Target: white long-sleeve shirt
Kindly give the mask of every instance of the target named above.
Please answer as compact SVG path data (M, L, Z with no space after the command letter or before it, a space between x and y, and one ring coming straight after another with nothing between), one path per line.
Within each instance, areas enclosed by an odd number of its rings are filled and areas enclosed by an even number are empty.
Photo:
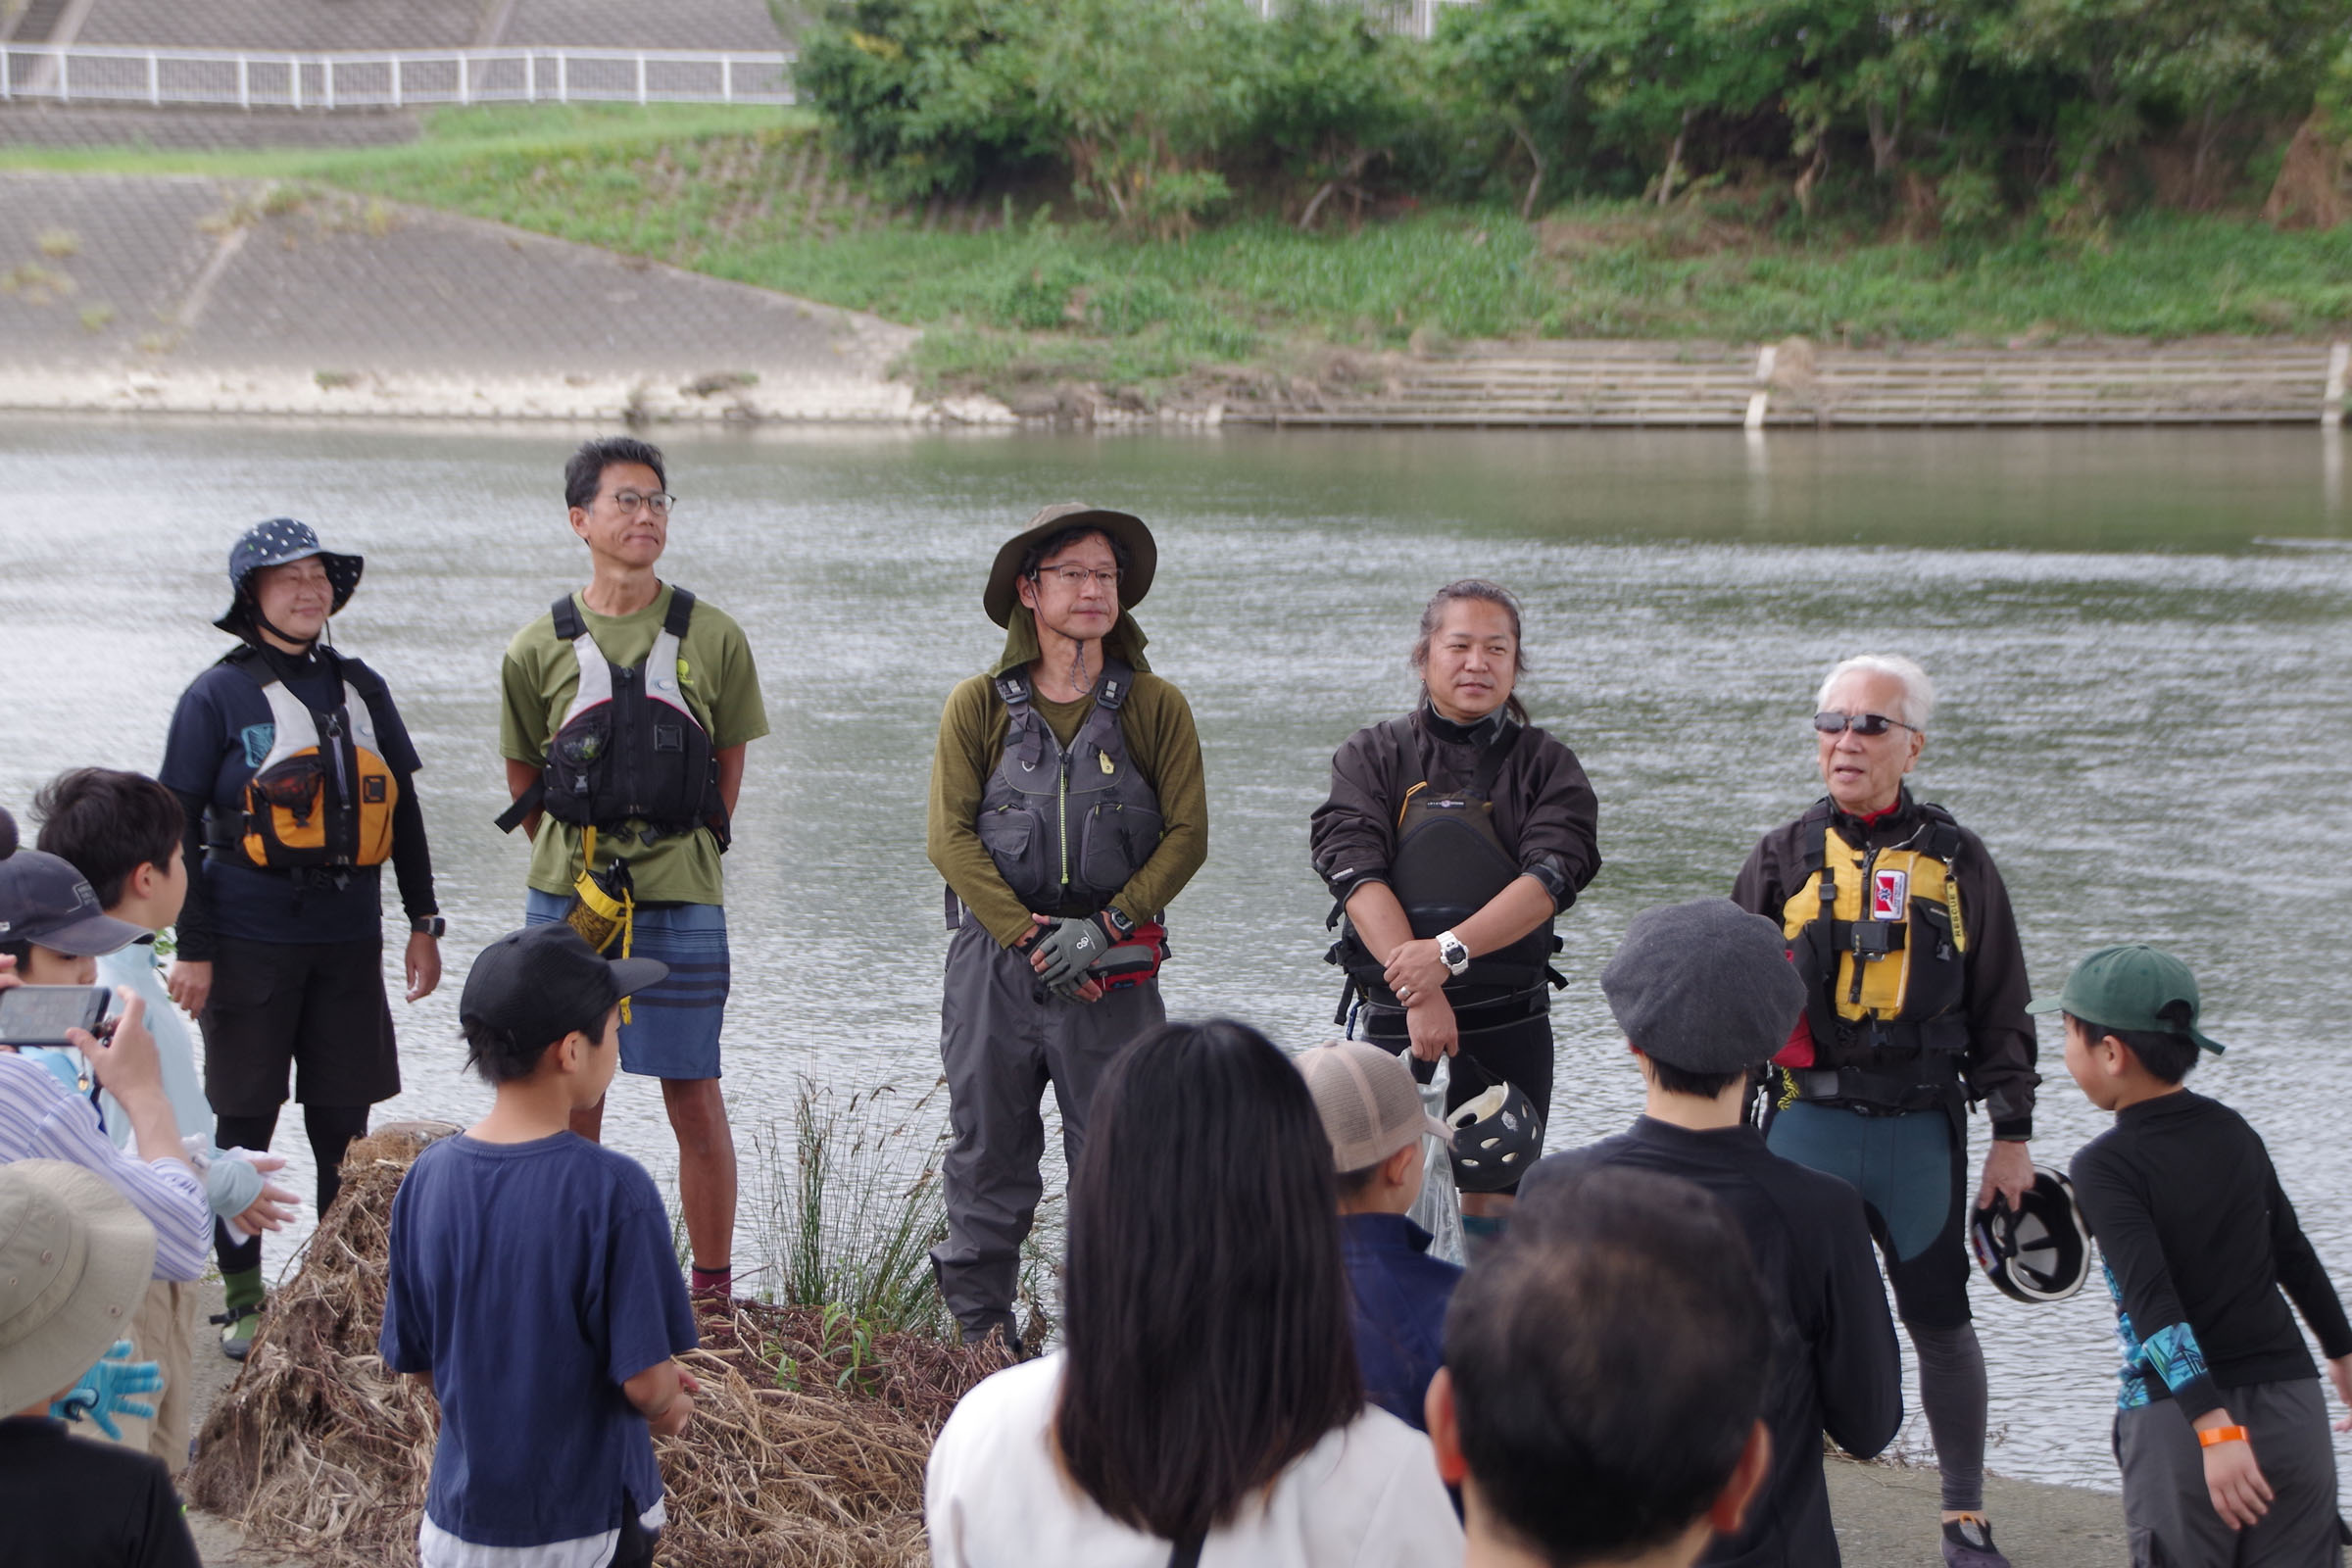
M94 1106L63 1088L48 1071L8 1050L0 1050L0 1163L25 1159L58 1159L81 1166L102 1177L145 1216L156 1232L155 1279L191 1282L201 1275L212 1237L212 1210L194 1170L176 1158L145 1161L117 1149L102 1129Z
M995 1373L966 1395L939 1435L927 1466L926 1519L932 1561L939 1568L1053 1568L1069 1563L1098 1568L1165 1568L1172 1545L1114 1521L1077 1488L1055 1462L1051 1434L1062 1368L1057 1354ZM1328 1433L1231 1522L1206 1537L1200 1568L1450 1568L1463 1560L1463 1534L1439 1477L1430 1441L1382 1409L1369 1406L1355 1421Z

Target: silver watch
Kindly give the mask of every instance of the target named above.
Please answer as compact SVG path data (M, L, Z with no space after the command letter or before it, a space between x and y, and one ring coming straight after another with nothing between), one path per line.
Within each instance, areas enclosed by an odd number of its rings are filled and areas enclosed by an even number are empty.
M1450 929L1440 933L1435 938L1440 957L1451 975L1458 977L1467 969L1471 956L1466 947Z

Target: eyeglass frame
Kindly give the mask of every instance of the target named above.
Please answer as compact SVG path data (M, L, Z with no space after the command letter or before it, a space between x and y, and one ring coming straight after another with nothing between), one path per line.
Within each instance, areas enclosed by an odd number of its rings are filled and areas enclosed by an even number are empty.
M1847 713L1825 710L1815 713L1810 721L1816 734L1835 736L1848 731L1865 738L1877 738L1886 734L1889 727L1902 729L1911 733L1924 735L1925 730L1886 714L1873 712ZM1875 722L1876 728L1864 727ZM1836 720L1834 724L1823 721Z
M661 516L667 516L678 499L675 493L665 491L640 492L632 489L612 492L607 498L625 515L632 515L642 509ZM634 497L634 501L624 501L623 496Z
M1074 592L1082 590L1083 583L1080 579L1089 578L1115 598L1125 567L1114 566L1107 573L1070 564L1041 564L1031 568L1027 575L1032 584L1041 587L1043 574L1050 571L1055 574L1064 587Z

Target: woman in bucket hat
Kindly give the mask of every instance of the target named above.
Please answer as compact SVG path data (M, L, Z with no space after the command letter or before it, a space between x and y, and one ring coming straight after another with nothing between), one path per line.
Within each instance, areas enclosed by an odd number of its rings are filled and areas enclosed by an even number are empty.
M281 516L252 525L228 552L229 607L214 623L241 643L192 682L177 704L159 779L181 800L191 872L169 987L174 1000L199 1017L206 1043L206 1086L220 1147L268 1150L292 1071L317 1167L319 1212L334 1200L343 1150L366 1129L368 1107L400 1090L394 1032L382 973L380 866L392 863L411 927L404 962L409 1002L427 996L439 982L439 919L424 825L413 780L420 764L382 677L327 645L327 621L347 605L363 574L362 557L326 551L309 524ZM225 1282L222 1348L240 1360L252 1342L263 1298L260 1238L234 1243L223 1229L215 1238Z
M0 1562L35 1568L50 1564L151 1564L161 1568L194 1568L200 1560L164 1465L152 1455L74 1440L50 1415L51 1407L127 1330L150 1274L156 1245L154 1233L136 1209L96 1175L61 1160L24 1160L0 1165Z

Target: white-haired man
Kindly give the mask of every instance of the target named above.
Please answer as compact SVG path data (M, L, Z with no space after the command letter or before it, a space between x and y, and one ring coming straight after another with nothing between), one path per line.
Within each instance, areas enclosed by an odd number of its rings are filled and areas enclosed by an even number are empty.
M1756 845L1734 885L1735 903L1779 921L1808 994L1807 1008L1776 1062L1766 1138L1775 1153L1849 1180L1860 1192L1921 1370L1921 1397L1942 1471L1944 1560L1954 1568L2006 1568L1984 1512L1982 1480L1987 1398L1984 1365L1968 1304L1970 1189L1966 1180L1966 1112L1982 1102L1993 1138L1973 1199L1980 1209L2001 1195L2014 1206L2034 1177L2029 1153L2037 1054L2022 951L2005 886L1984 843L1938 807L1915 801L1904 782L1923 751L1935 694L1923 669L1905 658L1871 654L1838 663L1820 688L1814 719L1826 798Z

